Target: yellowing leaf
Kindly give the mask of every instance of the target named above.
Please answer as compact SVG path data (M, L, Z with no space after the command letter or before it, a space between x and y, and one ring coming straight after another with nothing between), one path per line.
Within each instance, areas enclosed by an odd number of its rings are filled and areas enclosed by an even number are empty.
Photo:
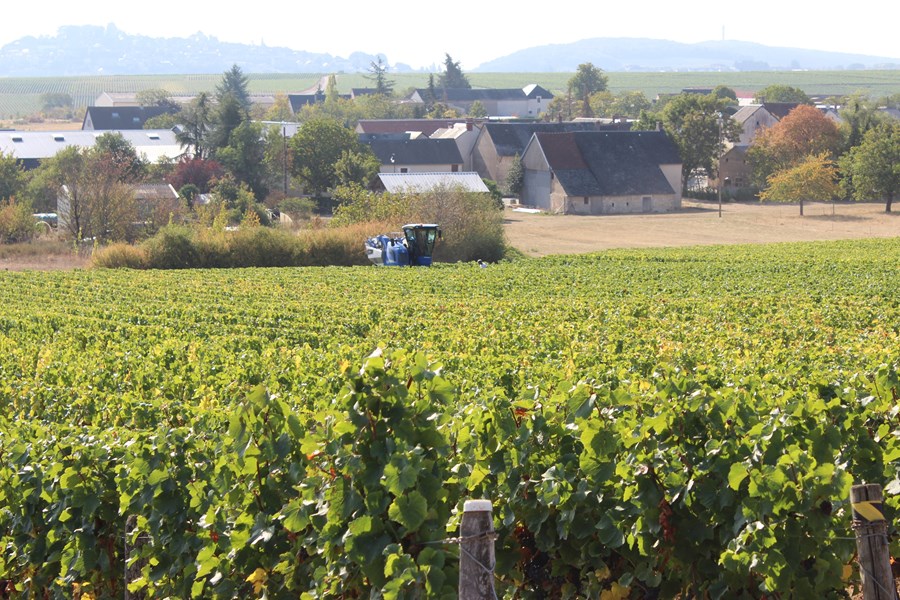
M614 582L609 590L601 591L600 600L626 600L630 594L630 587L622 586L618 582Z
M246 581L252 583L254 588L254 593L259 594L265 584L267 578L267 574L265 570L260 567L258 567L251 575L247 577Z

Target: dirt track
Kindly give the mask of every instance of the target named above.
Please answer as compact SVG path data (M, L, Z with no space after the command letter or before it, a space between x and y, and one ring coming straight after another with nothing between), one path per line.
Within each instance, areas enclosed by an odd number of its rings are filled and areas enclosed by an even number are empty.
M900 236L900 212L886 214L882 203L805 203L803 216L799 216L799 205L763 205L759 203L725 203L719 219L717 203L685 201L681 211L668 214L587 216L531 214L506 209L505 218L507 238L511 245L529 256L584 253L613 248L629 248L828 240Z

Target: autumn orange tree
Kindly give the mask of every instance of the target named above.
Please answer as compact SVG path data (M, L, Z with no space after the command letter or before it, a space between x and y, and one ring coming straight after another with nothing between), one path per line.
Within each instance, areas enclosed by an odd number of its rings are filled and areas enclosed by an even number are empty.
M777 124L763 131L755 138L748 151L748 157L753 167L754 181L761 187L765 187L768 179L775 173L795 166L812 155L826 154L830 158L835 158L840 150L843 140L841 132L837 124L814 107L806 105L799 105Z
M766 201L788 203L799 202L801 217L804 213L803 206L804 200L831 200L838 194L837 173L837 168L826 152L815 155L809 155L794 166L779 171L770 176L767 181L767 187L760 194L760 201Z

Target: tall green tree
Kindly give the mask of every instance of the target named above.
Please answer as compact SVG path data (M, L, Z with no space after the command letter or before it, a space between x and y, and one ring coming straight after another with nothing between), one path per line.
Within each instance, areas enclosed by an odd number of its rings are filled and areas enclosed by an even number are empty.
M468 79L463 72L458 61L454 61L448 53L445 53L444 66L444 70L439 76L438 83L441 88L450 89L458 89L456 88L470 89L471 85Z
M234 177L238 182L246 184L257 200L264 199L269 192L265 142L261 125L247 120L237 125L230 134L228 144L216 151L216 158Z
M843 105L839 112L842 119L841 127L845 136L845 152L861 143L864 136L869 130L877 126L883 119L877 105L862 95L855 94L843 100Z
M488 116L487 110L483 103L479 100L475 100L470 107L467 113L469 117L476 118L484 118Z
M237 97L229 93L222 97L217 104L212 125L208 137L209 150L212 156L216 157L219 150L229 144L232 132L249 119L249 114Z
M524 181L525 171L523 162L520 155L516 153L513 159L506 177L506 187L508 195L519 198L524 188Z
M346 150L342 151L341 157L335 164L336 183L343 186L357 184L365 188L371 188L379 173L381 165L377 158L368 147L362 147L358 150Z
M369 74L365 77L374 83L374 88L376 93L386 96L390 96L393 91L394 82L387 77L388 66L379 54L376 61L372 61L368 70Z
M885 212L891 213L893 199L900 190L900 125L895 121L881 124L866 132L861 143L842 157L839 164L844 178L842 182L846 190L857 200L885 200Z
M755 96L755 102L769 102L811 104L811 100L807 94L798 88L793 87L781 84L772 84L758 91Z
M335 186L338 180L335 166L345 151L360 152L360 145L357 136L353 131L336 120L328 118L319 118L305 122L291 139L290 143L294 159L292 165L293 173L304 186L313 194L320 195Z
M208 136L213 123L213 112L211 100L207 93L202 92L182 110L182 127L176 133L176 139L182 147L187 149L195 159L204 159L209 157Z
M427 90L426 106L430 111L430 107L437 101L437 94L435 80L433 73L429 73L428 79Z
M171 94L166 90L162 88L151 88L140 91L136 93L136 99L140 106L145 107L162 107L176 111L179 107L172 99Z
M0 200L8 200L12 198L21 198L26 189L28 179L23 167L19 163L15 156L11 153L7 154L0 150Z
M282 92L278 92L275 96L273 105L268 110L265 115L265 120L270 121L286 122L294 120L294 117L288 96Z
M97 137L93 149L98 155L98 159L111 161L117 170L121 173L120 180L124 182L137 182L145 178L148 170L148 164L146 160L138 155L134 145L119 132L106 132Z
M715 87L712 92L717 98L726 99L730 100L733 105L738 103L736 92L731 88L727 86L719 84Z
M608 78L604 75L602 70L596 67L592 63L588 62L578 65L575 75L568 80L567 88L569 95L581 104L580 109L580 116L585 117L593 117L593 112L590 103L590 97L597 92L606 91Z
M330 74L327 80L325 94L325 105L331 105L336 104L340 98L337 85L336 76L335 74Z
M234 64L229 70L224 72L221 82L216 86L216 98L221 103L226 96L233 96L240 104L244 111L249 113L251 102L248 86L249 80L238 65Z
M678 146L682 160L682 170L683 192L687 192L691 177L702 172L710 176L717 174L718 160L724 150L725 142L739 139L741 129L739 124L723 112L728 102L715 96L683 93L668 102L657 117L662 123L664 129ZM655 128L655 122L643 119L643 113L641 124L647 128Z

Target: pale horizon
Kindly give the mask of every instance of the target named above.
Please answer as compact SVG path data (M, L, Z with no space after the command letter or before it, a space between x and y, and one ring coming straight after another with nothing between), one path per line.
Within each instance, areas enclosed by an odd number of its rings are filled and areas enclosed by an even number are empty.
M200 32L220 41L280 47L347 58L353 52L385 55L390 65L402 63L416 69L442 65L446 52L466 70L474 70L484 63L527 48L552 44L566 44L593 38L645 38L691 43L725 40L756 43L768 46L839 52L900 60L900 46L894 33L896 5L885 0L874 0L862 10L833 17L834 12L769 0L760 0L750 12L742 5L722 6L707 0L693 3L690 9L656 0L642 4L641 17L565 0L548 5L525 0L514 10L494 5L484 6L479 13L452 13L404 0L393 3L390 11L370 12L367 6L354 13L355 2L341 6L315 5L297 10L295 14L261 15L228 13L226 9L159 0L148 12L106 0L88 6L51 0L36 20L31 9L17 2L7 8L0 36L0 47L26 36L55 36L60 27L82 25L115 26L126 34L163 38L185 38Z

